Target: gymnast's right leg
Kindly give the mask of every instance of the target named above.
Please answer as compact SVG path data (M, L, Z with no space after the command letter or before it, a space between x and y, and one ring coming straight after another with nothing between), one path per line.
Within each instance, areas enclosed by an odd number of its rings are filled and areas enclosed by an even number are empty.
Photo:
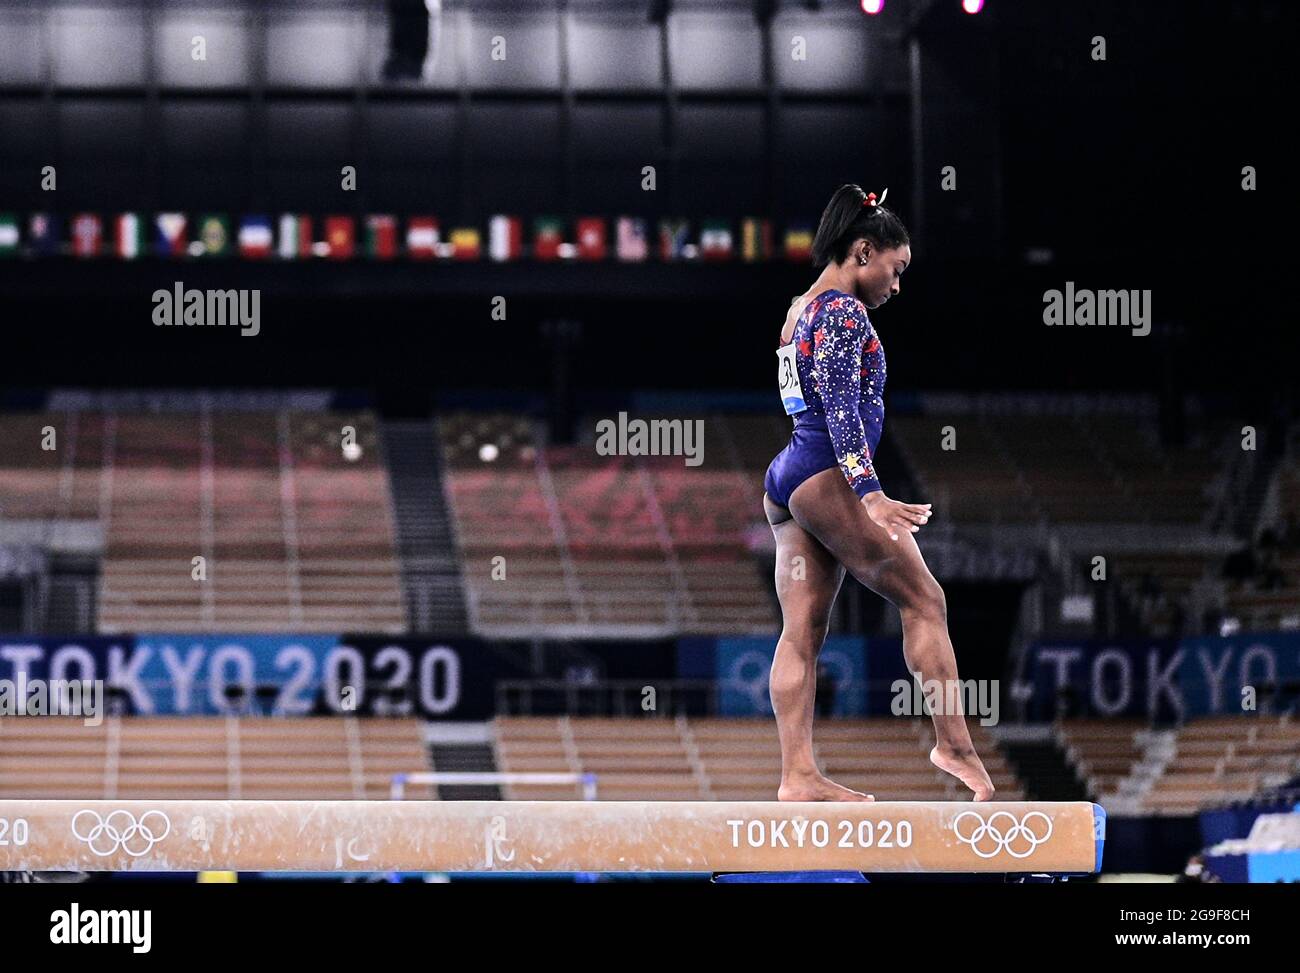
M770 695L776 719L782 754L782 776L777 799L784 801L866 801L872 798L835 783L823 775L815 762L812 737L817 659L828 631L830 611L845 572L826 549L794 521L788 511L764 495L764 508L776 540L776 588L781 608L783 625L769 677Z
M897 541L890 539L890 532L873 521L836 467L816 474L799 485L790 496L789 511L801 527L824 547L852 576L899 608L903 631L903 650L908 670L928 684L934 681L945 687L955 684L958 674L954 651L947 630L946 600L941 587L931 574L911 533L899 530ZM991 800L995 789L973 745L963 712L944 712L942 707L931 714L936 734L936 745L930 754L932 764L967 784L977 801Z

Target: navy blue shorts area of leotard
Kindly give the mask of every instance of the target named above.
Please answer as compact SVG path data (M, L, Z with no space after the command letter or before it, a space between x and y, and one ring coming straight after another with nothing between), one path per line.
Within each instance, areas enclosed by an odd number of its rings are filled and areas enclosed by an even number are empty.
M795 425L790 442L770 463L764 479L764 489L768 496L781 507L788 507L790 497L798 486L813 475L827 469L836 468L838 464L830 433L824 425L806 423Z

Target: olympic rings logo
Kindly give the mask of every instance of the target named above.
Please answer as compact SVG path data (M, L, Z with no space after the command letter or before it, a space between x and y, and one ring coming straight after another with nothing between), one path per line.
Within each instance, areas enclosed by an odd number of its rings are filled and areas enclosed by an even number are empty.
M162 811L154 810L145 812L138 821L131 812L119 809L112 812L104 819L95 810L85 809L75 814L71 826L73 835L81 841L85 842L94 854L101 857L108 856L121 849L134 858L147 854L171 833L170 819ZM88 822L81 819L88 815Z
M978 812L967 810L958 815L953 822L953 830L960 842L970 845L975 854L984 859L992 858L1003 851L1018 859L1027 858L1043 843L1050 839L1053 831L1053 822L1049 816L1039 811L1030 811L1019 822L1012 813L1007 811L996 811L986 823ZM976 824L967 835L962 832L962 820L969 816L975 820ZM1031 829L1030 822L1034 818L1041 818L1045 826L1045 833L1040 837L1037 832L1040 828ZM1029 846L1018 851L1019 846L1012 847L1013 842L1018 841ZM1010 825L999 825L999 818L1005 818Z

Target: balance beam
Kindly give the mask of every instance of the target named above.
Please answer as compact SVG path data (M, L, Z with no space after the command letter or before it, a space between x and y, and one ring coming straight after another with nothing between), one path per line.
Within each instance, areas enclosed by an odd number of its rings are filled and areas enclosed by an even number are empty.
M1090 802L884 803L489 801L464 802L91 800L0 800L0 871L215 871L664 872L839 870L878 872L1091 872L1099 870L1105 811Z

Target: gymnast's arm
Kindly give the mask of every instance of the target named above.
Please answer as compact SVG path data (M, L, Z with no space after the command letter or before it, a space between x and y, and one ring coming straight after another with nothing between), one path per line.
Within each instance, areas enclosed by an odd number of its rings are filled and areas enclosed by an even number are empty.
M818 389L824 406L827 425L838 464L850 487L861 501L868 494L882 490L874 470L859 409L861 382L862 341L868 327L867 320L860 304L854 301L850 307L828 310L814 337L814 357Z
M866 508L871 519L889 532L891 539L897 541L900 532L916 532L928 522L930 504L908 504L890 499L884 493L874 469L859 409L863 336L867 333L868 323L862 305L854 301L849 308L828 312L815 351L819 389L826 412L826 419L837 461L850 487Z

